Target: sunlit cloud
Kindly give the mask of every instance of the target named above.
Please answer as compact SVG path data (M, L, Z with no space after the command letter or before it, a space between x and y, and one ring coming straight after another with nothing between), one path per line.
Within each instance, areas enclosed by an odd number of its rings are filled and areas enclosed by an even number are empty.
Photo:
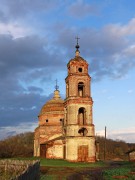
M134 143L135 141L135 127L131 127L129 128L130 127L123 129L119 129L111 131L112 130L107 130L107 137L108 139L121 140L127 142ZM105 130L98 130L100 131L96 131L97 136L101 136L105 137Z
M28 28L29 27L24 27L17 24L8 24L0 23L0 34L8 34L12 36L13 36L13 38L25 37L26 36L30 34L32 34L32 29Z
M2 139L6 138L10 136L16 135L21 133L30 132L34 132L34 129L39 125L36 123L22 123L14 127L12 126L0 127L0 139Z

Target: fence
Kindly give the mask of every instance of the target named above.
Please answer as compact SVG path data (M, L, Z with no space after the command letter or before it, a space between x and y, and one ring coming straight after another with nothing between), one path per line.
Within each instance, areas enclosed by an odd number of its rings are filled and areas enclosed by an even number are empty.
M30 161L14 160L0 160L0 180L39 180L40 178L40 161Z

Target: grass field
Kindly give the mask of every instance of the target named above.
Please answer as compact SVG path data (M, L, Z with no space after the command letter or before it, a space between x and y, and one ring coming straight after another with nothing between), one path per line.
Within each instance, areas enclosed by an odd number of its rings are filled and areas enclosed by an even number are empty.
M59 159L51 159L39 158L34 157L30 158L14 158L12 159L21 160L40 160L40 166L46 166L50 167L48 166L57 167L104 167L106 164L105 163L101 161L94 163L76 162L78 163L69 162L65 160Z
M96 180L109 180L120 179L135 180L135 162L112 162L105 162L87 163L74 163L63 160L35 158L16 158L14 159L23 160L40 160L40 174L41 176L40 180L55 180L60 179L58 180L73 179L86 179L84 180L91 179L93 180L94 176Z
M53 160L41 159L41 180L47 179L49 180L54 179L52 180L63 179L61 180L67 179L72 177L72 179L78 179L78 178L87 180L88 179L93 179L95 176L95 179L99 180L103 179L105 180L109 180L120 179L135 180L135 163L127 162L106 162L86 163L73 163L62 160Z
M109 180L120 179L135 180L135 163L131 162L123 162L123 164L122 164L118 167L117 168L115 167L111 169L105 170L103 172L103 176L105 180Z
M51 159L53 160L49 159L41 159L40 162L41 166L48 166L63 167L77 167L75 168L82 167L101 167L105 166L105 163L101 162L91 163L80 163L82 162L76 163L70 162L63 160L55 160Z
M91 163L75 163L69 162L62 160L53 160L41 159L41 180L48 179L46 180L51 180L51 179L55 180L59 179L64 180L72 177L73 179L77 179L81 177L86 178L87 175L83 174L83 172L88 171L90 170L88 169L102 168L106 166L105 163L101 162Z

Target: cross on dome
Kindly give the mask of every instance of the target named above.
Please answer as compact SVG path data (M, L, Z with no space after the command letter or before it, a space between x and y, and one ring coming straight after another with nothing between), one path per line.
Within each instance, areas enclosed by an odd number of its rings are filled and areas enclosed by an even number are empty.
M56 81L55 90L58 90L59 88L59 86L57 84L57 79L54 81Z
M77 36L74 38L77 39L77 43L78 45L78 40L81 39Z
M78 40L80 39L77 35L75 38L77 41L77 43L75 47L76 49L76 56L79 56L79 52L80 54L79 50L80 46L79 47Z

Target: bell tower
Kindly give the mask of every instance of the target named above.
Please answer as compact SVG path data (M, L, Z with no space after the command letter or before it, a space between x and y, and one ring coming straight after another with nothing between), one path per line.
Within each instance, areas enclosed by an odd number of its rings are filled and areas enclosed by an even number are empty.
M93 102L92 100L90 87L91 85L91 78L88 73L88 65L87 61L83 59L80 55L78 42L79 38L77 36L77 43L76 48L75 57L68 62L67 66L68 74L65 80L66 84L66 98L64 104L64 126L65 132L66 148L66 152L65 159L69 161L73 161L76 162L80 161L89 162L95 162L96 158L95 141L95 133L92 114L92 108Z

